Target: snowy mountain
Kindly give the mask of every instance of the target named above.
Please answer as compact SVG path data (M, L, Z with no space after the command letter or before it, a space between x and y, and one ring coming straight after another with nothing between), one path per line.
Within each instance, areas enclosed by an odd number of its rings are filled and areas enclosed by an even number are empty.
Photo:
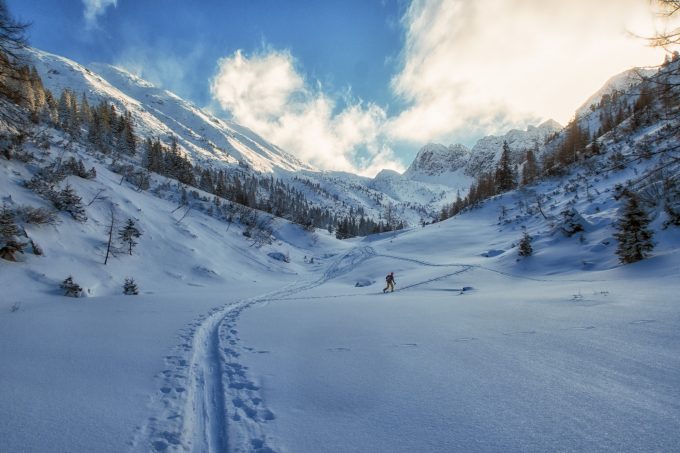
M84 92L91 103L107 100L122 109L132 112L137 132L143 137L161 137L167 140L171 134L178 138L178 142L189 154L193 161L212 164L221 163L229 165L245 164L260 172L271 172L277 169L295 171L312 168L259 136L245 127L216 118L170 92L159 88L117 67L93 63L89 69L66 58L29 48L28 54L42 78L45 86L57 94L67 87L79 96Z
M481 139L470 149L460 144L446 146L439 144L429 144L420 149L413 162L403 174L403 178L415 184L420 183L442 187L447 194L446 198L451 198L451 193L466 194L472 182L483 173L493 171L496 167L502 151L503 144L507 142L511 152L511 158L514 163L519 164L523 162L527 150L540 150L548 139L564 129L560 124L552 120L548 120L538 126L529 126L526 131L512 130L501 136L486 136Z
M482 173L492 171L496 166L502 152L503 143L507 142L511 153L511 159L513 163L521 163L527 150L536 150L544 144L548 138L562 130L563 126L553 120L548 120L537 126L529 126L526 131L518 130L514 129L501 136L488 136L481 139L474 145L470 152L470 156L465 171L468 176L477 176Z
M576 116L581 117L589 113L596 108L604 96L610 96L616 92L624 93L630 91L631 88L640 83L642 78L651 76L656 70L644 68L635 68L623 72L612 77L605 82L603 86L586 100L576 111Z
M463 145L450 145L448 148L439 144L429 144L421 148L412 163L403 175L415 180L415 179L441 175L445 173L452 173L464 167L467 162L468 155L470 151Z
M2 257L0 264L0 380L0 451L137 452L253 452L576 451L674 451L680 442L678 416L680 249L680 190L677 148L678 110L660 97L631 95L598 106L540 150L544 154L566 148L570 159L536 182L489 197L447 221L341 241L324 229L305 228L274 215L221 199L197 187L186 188L171 177L151 172L146 188L127 179L137 161L96 151L84 137L75 138L58 123L32 119L29 110L0 95L0 233ZM38 56L45 81L54 90L64 86L132 110L140 134L179 134L182 148L196 161L215 162L253 177L256 165L304 189L306 201L346 210L359 205L379 215L423 215L451 194L452 186L419 181L454 176L470 169L462 147L426 146L405 176L385 170L373 179L307 169L245 129L213 121L186 103L112 68L115 87L94 73L52 56ZM633 218L647 220L654 246L645 260L623 265L619 255L628 196L624 188L637 194L643 210ZM468 154L479 157L475 173L493 163L505 139L516 153L555 132L555 123L482 140ZM82 288L82 297L65 297L63 285L68 276ZM130 220L140 228L134 246L120 233ZM397 291L383 295L384 275L395 271ZM140 294L124 295L124 281L133 278ZM533 253L521 256L519 243L528 236ZM217 146L199 139L202 126Z
M449 187L443 187L435 180L410 183L411 178L404 179L382 193L380 187L386 187L380 178L373 179L337 172L321 172L240 125L217 118L175 95L129 73L122 69L108 65L92 64L86 67L65 58L30 48L29 54L46 86L56 94L67 88L78 95L84 92L91 104L105 100L115 105L122 111L131 111L137 133L143 138L159 138L167 143L171 137L176 137L179 145L192 162L219 169L235 170L244 175L270 175L285 182L305 194L309 201L320 208L347 215L352 211L361 211L377 221L389 205L394 206L400 219L408 224L417 224L421 218L433 219L443 203L451 201L456 193ZM322 190L312 186L322 185Z

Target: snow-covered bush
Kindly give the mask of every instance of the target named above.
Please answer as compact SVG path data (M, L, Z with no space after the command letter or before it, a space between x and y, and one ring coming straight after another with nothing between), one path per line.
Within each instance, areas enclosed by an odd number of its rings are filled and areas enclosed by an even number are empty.
M18 241L17 237L20 231L18 225L15 223L14 214L7 204L4 204L0 210L0 258L10 261L16 261L16 253L23 253L23 248L24 244Z
M81 178L86 179L96 179L96 170L93 166L90 170L86 170L82 159L77 160L73 157L71 157L63 162L61 166L61 170L64 174L68 174L75 175Z
M141 238L142 233L137 227L134 221L129 217L125 226L118 231L118 236L123 245L128 249L129 255L132 255L133 248L137 245L136 239Z
M34 207L26 205L16 207L16 213L18 218L27 224L44 225L46 224L51 225L57 223L57 216L55 211L44 207Z
M64 290L64 295L70 297L81 297L83 293L82 287L77 284L73 280L72 276L69 276L60 284L60 288Z
M585 220L577 210L573 207L569 207L561 212L562 218L562 224L560 228L563 233L566 237L570 237L579 232L584 231Z
M64 189L57 193L56 197L53 201L55 207L61 211L67 212L76 220L80 222L84 222L88 219L82 204L82 200L68 183Z
M518 255L522 257L530 257L533 253L533 249L531 243L533 238L525 231L522 238L519 243L518 248Z
M123 287L123 291L125 295L138 295L139 290L137 285L133 278L126 278Z

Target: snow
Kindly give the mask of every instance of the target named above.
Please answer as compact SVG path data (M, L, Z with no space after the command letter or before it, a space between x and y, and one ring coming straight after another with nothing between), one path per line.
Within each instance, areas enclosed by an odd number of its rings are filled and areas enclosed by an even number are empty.
M536 218L524 219L535 240L536 255L519 262L513 244L520 236L519 224L497 222L499 205L511 206L516 193L493 199L481 209L423 228L340 242L318 231L315 238L286 223L277 230L278 242L260 251L246 245L235 227L221 237L227 251L215 258L213 233L226 228L198 213L185 221L193 235L187 245L186 229L174 227L163 201L138 193L118 192L146 212L155 207L156 228L146 224L146 236L162 231L164 247L154 248L160 238L141 237L134 275L145 294L137 297L113 295L113 283L94 290L96 297L66 299L49 290L67 270L65 262L49 273L58 253L45 238L46 262L2 263L2 285L11 289L0 307L0 356L8 366L0 374L2 418L0 442L3 451L395 451L672 451L680 440L680 390L677 385L680 311L677 296L680 267L677 231L660 232L656 256L639 264L618 266L611 245L595 253L590 271L581 268L586 246L574 247L578 240L547 231ZM122 270L79 257L67 266L74 276L107 273L118 283ZM396 272L397 292L383 296L382 283L388 270ZM609 227L591 220L587 236L598 243ZM215 270L223 279L198 277L191 272L198 266ZM289 265L265 256L277 251L292 255ZM65 221L59 227L60 236L82 226ZM368 286L356 286L359 281L377 282ZM316 257L313 265L302 257ZM126 257L114 260L123 267Z
M25 253L17 263L0 260L0 451L138 452L161 451L229 452L594 451L675 451L680 443L680 300L680 237L676 226L663 229L664 213L655 213L652 224L656 246L650 259L623 267L618 263L613 223L621 203L612 198L613 187L632 178L655 159L636 163L637 167L595 176L578 167L567 175L494 198L445 222L340 242L324 231L308 232L288 222L275 220L273 243L258 245L243 236L243 226L225 223L196 210L183 215L177 204L131 187L76 144L67 151L55 144L66 139L52 132L51 155L76 156L97 169L95 181L67 177L87 206L88 221L80 224L62 213L57 225L29 226L26 231L44 250L43 257ZM390 172L381 173L372 184L359 176L308 171L291 173L318 181L327 193L366 204L383 189L395 200L414 200L435 205L450 196ZM31 168L17 161L0 160L0 201L16 205L47 206L46 202L22 186ZM120 222L132 217L143 232L132 255L118 254L104 267L102 250L112 205ZM100 93L139 106L138 100L84 70L62 61L64 74L78 78L87 73ZM560 231L560 212L573 207L588 227L569 238ZM62 297L57 286L68 274L84 287L86 298ZM526 230L533 238L534 256L519 259L516 244ZM156 93L163 102L200 116L192 107L166 93ZM121 295L124 278L133 277L140 287L140 296ZM394 271L397 291L382 295L384 276ZM271 164L275 147L257 153ZM545 219L536 209L537 196L542 197ZM248 135L251 144L266 147L257 136ZM157 90L130 77L142 89ZM57 64L52 56L44 71Z

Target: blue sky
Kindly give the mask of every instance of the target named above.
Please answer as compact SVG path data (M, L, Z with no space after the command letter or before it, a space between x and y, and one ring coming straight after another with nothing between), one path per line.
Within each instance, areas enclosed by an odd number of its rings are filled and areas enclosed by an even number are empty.
M320 167L374 174L381 168L405 169L421 146L428 142L472 144L483 135L506 132L510 127L523 128L551 117L565 124L576 108L611 76L633 66L660 63L661 54L627 32L648 33L652 16L647 0L561 1L495 0L303 0L199 1L165 0L7 0L11 12L20 19L32 22L30 41L33 46L83 63L100 62L118 65L221 115L250 127L273 142Z

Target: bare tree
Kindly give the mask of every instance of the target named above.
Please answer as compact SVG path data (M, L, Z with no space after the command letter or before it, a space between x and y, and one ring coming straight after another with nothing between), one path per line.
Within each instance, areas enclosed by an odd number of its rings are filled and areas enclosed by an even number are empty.
M20 51L28 45L25 33L30 24L19 22L13 18L8 9L5 0L0 0L0 53L4 54L6 61L2 61L0 65L0 74L6 75L8 67L16 67L16 65L23 63L23 56Z
M680 27L674 27L676 28L665 29L657 32L654 36L649 39L651 45L657 47L663 47L667 49L676 45L680 45ZM680 10L680 0L652 0L659 8L658 14L662 17L667 19L665 25L669 25L669 19L676 15Z
M113 234L115 223L115 210L112 204L110 207L110 222L107 228L108 230L108 238L105 256L104 265L106 265L108 261L109 256L113 255L115 251L113 244Z

